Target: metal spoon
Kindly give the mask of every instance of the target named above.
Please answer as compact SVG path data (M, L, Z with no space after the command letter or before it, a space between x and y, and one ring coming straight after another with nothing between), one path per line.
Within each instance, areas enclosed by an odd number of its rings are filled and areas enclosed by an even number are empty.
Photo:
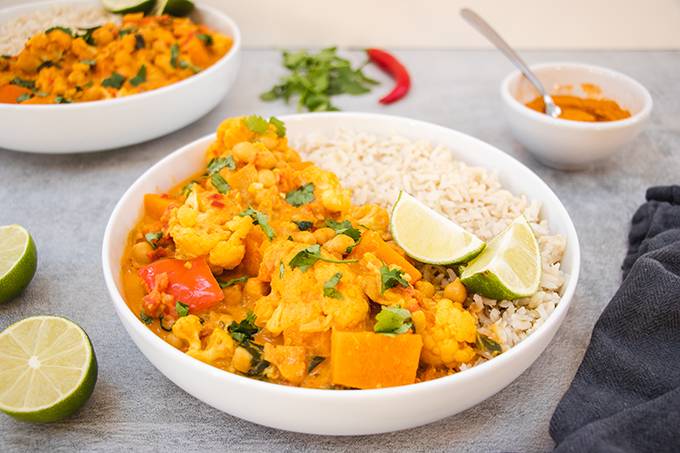
M534 86L539 92L543 98L545 105L545 113L554 118L558 118L561 113L561 109L557 106L552 98L545 89L543 85L522 59L519 56L495 30L483 19L478 14L467 8L460 9L461 16L471 25L484 36L510 60Z

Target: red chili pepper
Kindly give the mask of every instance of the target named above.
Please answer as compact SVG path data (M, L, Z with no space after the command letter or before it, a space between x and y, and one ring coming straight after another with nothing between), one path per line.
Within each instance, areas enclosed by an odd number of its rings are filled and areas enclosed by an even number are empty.
M389 53L383 50L374 48L368 48L366 52L370 60L390 75L395 81L395 85L392 91L378 101L383 104L390 104L402 98L408 93L411 84L410 80L410 76L405 66L395 57Z
M198 258L190 261L174 259L161 259L139 269L139 274L149 289L154 289L156 276L162 273L166 273L168 277L168 285L165 292L174 296L175 300L188 304L192 312L207 309L224 298L224 294L204 258ZM187 262L191 264L190 268L184 267Z

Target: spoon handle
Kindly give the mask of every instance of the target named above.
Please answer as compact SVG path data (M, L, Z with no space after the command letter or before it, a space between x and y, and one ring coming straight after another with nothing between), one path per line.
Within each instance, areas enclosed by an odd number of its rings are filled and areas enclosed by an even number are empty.
M473 11L467 8L462 8L460 13L463 18L483 35L511 61L523 74L540 92L543 97L548 94L542 84L520 57L494 29L483 19Z

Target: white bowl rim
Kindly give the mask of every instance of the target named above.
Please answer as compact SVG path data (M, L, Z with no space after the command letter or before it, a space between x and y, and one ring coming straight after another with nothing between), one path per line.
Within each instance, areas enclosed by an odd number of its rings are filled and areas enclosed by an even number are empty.
M586 122L554 118L529 108L514 97L510 92L510 84L523 75L519 70L513 71L504 78L500 86L500 94L508 106L518 113L543 123L578 130L609 130L623 128L642 122L649 116L653 106L653 101L649 92L641 83L629 76L618 71L606 67L574 62L560 61L558 62L548 62L530 65L530 69L534 72L549 68L551 69L572 68L590 72L596 72L605 76L621 80L630 85L643 100L643 106L641 110L627 118L619 120L603 122Z
M133 327L146 342L152 342L173 356L181 364L200 373L208 373L219 379L223 379L230 383L248 386L251 390L278 391L294 396L334 400L343 399L399 397L414 392L444 390L449 383L459 380L472 380L479 374L488 372L522 354L522 350L530 348L530 343L538 341L538 337L549 331L555 323L554 331L558 330L561 319L560 313L567 311L571 303L579 276L581 260L578 237L572 220L563 204L549 186L530 169L516 159L490 144L464 133L436 124L404 117L392 115L356 112L324 112L286 115L277 117L283 121L296 120L311 116L336 118L349 117L354 118L359 117L367 120L407 121L413 124L442 130L459 135L488 148L489 152L510 160L515 164L525 168L535 182L544 187L545 191L557 201L556 207L567 221L566 228L567 241L573 241L573 271L556 307L541 326L509 350L490 360L460 372L432 380L400 386L365 390L354 389L339 391L296 387L262 381L232 373L202 362L187 355L169 344L156 335L137 318L124 300L114 280L113 274L107 262L111 249L111 237L114 221L120 214L128 199L155 168L163 165L177 155L203 142L207 142L215 137L215 133L208 134L172 152L146 170L126 191L113 209L105 230L102 247L102 265L106 285L118 314L126 317L128 325Z
M67 104L40 104L20 105L0 103L0 110L19 111L35 111L49 109L55 110L68 109L74 110L95 108L104 105L113 105L147 99L152 96L161 96L171 91L181 88L190 83L198 83L213 72L218 70L218 66L222 66L229 63L240 52L241 44L241 36L240 29L232 18L221 11L199 2L194 2L197 10L219 18L231 28L233 42L232 46L228 52L208 68L183 80L155 89L118 98L98 100L87 102L78 102ZM30 3L22 3L0 10L3 14L17 11L51 7L63 4L91 4L96 3L91 0L46 0Z

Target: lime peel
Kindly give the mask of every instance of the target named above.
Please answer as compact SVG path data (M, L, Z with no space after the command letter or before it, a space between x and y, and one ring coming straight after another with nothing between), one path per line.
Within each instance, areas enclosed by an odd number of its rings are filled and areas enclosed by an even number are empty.
M0 304L9 301L19 295L28 285L32 279L37 268L37 250L34 242L27 230L19 225L0 226Z

